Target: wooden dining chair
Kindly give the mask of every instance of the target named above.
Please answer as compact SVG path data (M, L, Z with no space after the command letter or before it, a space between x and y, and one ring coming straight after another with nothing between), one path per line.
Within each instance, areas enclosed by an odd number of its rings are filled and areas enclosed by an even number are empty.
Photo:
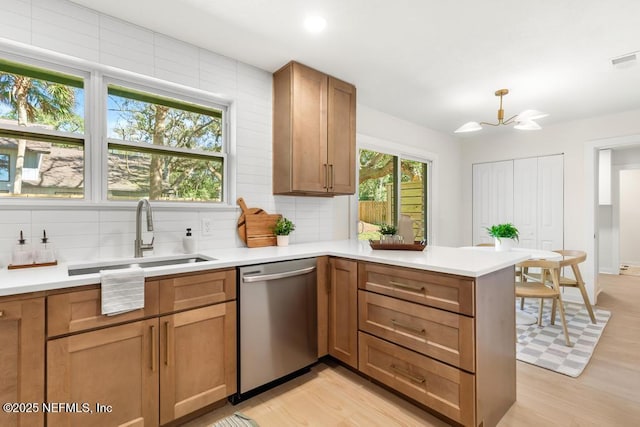
M586 252L577 250L553 250L562 256L562 260L559 261L560 267L562 271L559 278L559 283L560 287L571 287L578 288L582 296L586 308L593 324L597 324L594 312L586 291L585 284L578 265L586 260ZM540 274L532 273L527 275L527 279L540 281L541 279ZM564 275L564 267L570 267L573 273L573 278ZM546 278L545 281L549 282L551 278Z
M518 264L525 271L531 268L540 268L542 281L527 281L526 275L522 281L515 281L516 297L527 298L552 299L552 307L550 323L555 324L556 309L560 314L566 345L570 347L573 345L570 340L566 323L565 313L561 295L559 282L560 278L560 261L538 260L529 260ZM539 311L539 324L541 323L543 308L543 301L541 301ZM547 275L550 277L550 282L545 280Z

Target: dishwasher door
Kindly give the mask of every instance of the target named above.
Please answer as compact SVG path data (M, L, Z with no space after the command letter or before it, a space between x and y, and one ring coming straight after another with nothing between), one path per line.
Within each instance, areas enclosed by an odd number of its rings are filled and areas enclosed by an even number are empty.
M317 344L316 259L312 258L243 267L239 269L240 277L240 303L239 393L243 394L309 366L317 361Z

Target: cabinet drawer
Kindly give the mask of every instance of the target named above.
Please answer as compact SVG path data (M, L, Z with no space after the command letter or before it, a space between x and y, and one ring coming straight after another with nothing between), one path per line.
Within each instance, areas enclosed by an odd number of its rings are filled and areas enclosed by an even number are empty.
M235 299L236 297L236 273L235 269L225 269L192 274L165 279L160 280L160 312L165 313L203 306Z
M49 337L92 329L119 323L137 320L146 317L158 315L158 281L146 281L145 286L145 299L144 308L117 315L106 316L101 314L101 292L99 288L52 295L47 297L47 336Z
M474 424L475 380L475 376L419 354L361 332L359 332L359 370L369 376L456 421L466 426Z
M360 290L358 295L359 309L359 329L447 363L457 366L471 372L475 372L474 359L474 319L445 311L397 299Z
M472 316L474 315L474 279L413 269L369 263L359 263L359 288L443 309Z

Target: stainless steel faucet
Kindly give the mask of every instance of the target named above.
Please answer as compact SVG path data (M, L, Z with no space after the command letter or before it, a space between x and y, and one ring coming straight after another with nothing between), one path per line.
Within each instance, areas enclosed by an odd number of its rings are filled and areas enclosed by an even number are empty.
M136 212L136 238L134 242L134 257L143 257L143 251L153 250L153 243L155 238L154 236L149 244L145 244L142 239L141 231L142 211L143 206L146 207L147 231L153 231L153 218L152 209L148 199L144 198L138 201Z

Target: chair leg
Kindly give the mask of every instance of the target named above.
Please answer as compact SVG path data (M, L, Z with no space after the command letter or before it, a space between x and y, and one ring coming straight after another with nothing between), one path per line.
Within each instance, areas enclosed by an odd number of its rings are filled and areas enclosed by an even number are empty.
M576 280L576 285L580 291L582 295L584 302L590 317L593 324L598 324L596 319L585 288L583 279L579 269L577 265L572 265L572 269Z
M551 325L554 325L555 323L556 315L556 311L557 303L555 297L552 302L551 321Z
M538 323L539 326L542 326L543 306L544 304L544 298L540 298L539 306Z
M523 297L521 297L520 304L520 309L523 310L524 310L524 308L525 298Z
M560 313L565 340L568 347L572 347L573 345L570 340L566 323L565 314L563 303L561 297L558 297L558 306ZM555 302L555 297L554 300Z

